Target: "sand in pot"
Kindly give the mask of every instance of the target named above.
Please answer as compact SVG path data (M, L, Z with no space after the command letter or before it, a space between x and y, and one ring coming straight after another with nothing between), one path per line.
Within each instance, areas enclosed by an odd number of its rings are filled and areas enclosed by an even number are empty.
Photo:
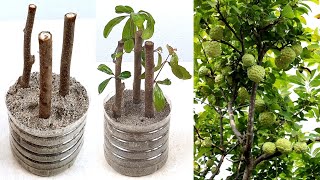
M70 79L70 91L65 97L59 96L59 75L53 74L53 83L51 116L47 119L43 119L39 118L39 73L36 72L31 74L30 81L30 87L22 89L18 83L16 83L10 87L6 96L6 104L8 109L11 135L11 147L14 155L22 166L34 174L41 176L51 176L59 173L70 167L75 160L80 150L83 143L83 134L85 123L86 114L89 104L89 100L85 88L77 81L73 78Z
M118 172L124 175L131 176L144 176L153 173L159 169L165 164L168 157L168 153L170 117L170 105L167 103L163 112L155 112L155 118L144 118L144 103L137 104L133 104L132 90L125 90L123 95L122 114L121 118L112 118L112 106L115 98L114 96L107 100L104 106L106 111L105 116L105 125L104 129L105 133L104 150L106 159L110 166ZM144 93L142 90L141 96L143 99Z

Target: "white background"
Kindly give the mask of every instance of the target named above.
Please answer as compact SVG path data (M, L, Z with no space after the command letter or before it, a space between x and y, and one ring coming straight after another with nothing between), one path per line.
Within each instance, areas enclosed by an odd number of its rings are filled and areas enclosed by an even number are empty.
M91 100L89 109L84 137L84 144L74 164L71 168L56 176L49 179L131 179L131 178L121 175L112 169L105 160L103 152L103 111L102 102L109 92L114 90L113 82L111 81L103 94L99 95L97 91L98 84L108 77L96 69L99 64L96 60L96 19L83 17L79 15L76 22L75 41L73 52L71 70L71 76L75 77L79 81L86 87ZM172 80L172 86L163 88L164 93L170 98L172 105L171 123L169 141L169 157L166 165L152 175L139 178L138 179L193 179L193 141L192 84L192 80L183 81L171 76L170 68L165 68L160 79L168 77ZM6 20L0 22L0 50L1 54L0 77L0 145L1 149L0 158L0 179L41 179L23 169L14 158L10 150L9 137L9 128L4 97L10 85L12 85L21 74L23 67L23 29L25 25L25 18L12 21ZM31 51L36 57L36 61L33 67L32 71L39 71L39 65L38 42L37 36L40 31L45 30L49 30L53 36L53 72L59 73L63 26L63 19L64 13L59 14L60 20L36 20L34 26L32 37L32 46ZM185 52L178 45L179 55L192 59L192 39L185 42L183 47L189 47L190 51ZM132 62L124 62L123 66L123 70L132 70ZM192 72L192 62L181 62L182 65ZM163 0L159 6L153 2L153 6L159 7L165 5L171 6L168 0L165 4ZM43 4L41 11L49 11L48 6ZM131 87L132 81L125 81L127 88ZM175 44L181 44L179 39L174 39ZM172 34L181 34L176 29ZM27 2L23 12L27 13ZM191 24L192 14L191 11L189 20ZM111 5L105 5L104 8L110 8ZM113 40L109 39L108 42L113 44ZM64 5L58 4L58 9ZM162 8L165 12L167 8ZM187 30L192 33L192 29ZM40 11L40 5L37 10ZM117 34L111 34L113 37ZM107 64L112 67L111 63Z

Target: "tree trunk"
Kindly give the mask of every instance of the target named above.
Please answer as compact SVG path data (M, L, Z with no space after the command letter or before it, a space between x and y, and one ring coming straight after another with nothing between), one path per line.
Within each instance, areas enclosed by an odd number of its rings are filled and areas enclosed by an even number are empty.
M26 88L29 87L30 76L33 63L34 63L35 59L34 55L31 55L31 38L34 21L36 10L36 5L32 4L30 4L28 8L28 14L26 24L24 30L24 50L23 48L24 54L24 62L23 73L21 77L20 77L18 81L22 88Z
M138 104L140 103L141 99L140 95L141 87L141 77L140 79L141 73L141 61L142 45L143 41L141 37L143 31L139 30L135 33L135 37L134 56L134 73L133 92L133 103Z
M146 59L145 66L145 117L151 118L154 117L154 111L153 98L153 94L154 74L154 43L150 41L146 41L145 44Z
M69 91L70 73L70 69L72 53L74 37L74 32L76 16L78 16L74 13L67 13L64 18L64 31L62 49L61 61L60 70L60 84L59 93L62 97L67 95Z
M52 36L50 32L42 31L44 32L39 33L39 43L40 65L40 87L39 108L39 117L42 118L49 118L51 114L51 105L52 83Z
M118 56L119 53L123 53L124 43L122 40L117 42L119 43L118 44L116 53L118 57L116 58L115 67L115 86L116 84L115 91L115 103L113 106L113 114L114 118L118 118L121 117L122 112L121 109L123 93L125 87L124 83L121 83L121 78L120 80L119 76L121 72L122 56L123 55Z

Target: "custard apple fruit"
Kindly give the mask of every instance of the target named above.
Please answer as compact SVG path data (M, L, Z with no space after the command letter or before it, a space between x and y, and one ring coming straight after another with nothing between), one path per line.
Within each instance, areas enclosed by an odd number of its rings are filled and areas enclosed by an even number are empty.
M267 142L263 144L262 149L263 152L270 155L274 154L276 151L276 145L274 143L270 142Z
M205 66L201 66L199 69L198 74L200 77L205 76L210 74L210 70Z
M220 26L216 26L212 28L211 27L209 34L212 40L222 40L223 38L223 28Z
M217 169L217 167L216 166L212 166L210 170L212 173L215 173Z
M257 83L263 81L265 74L265 70L262 66L256 65L251 66L249 69L248 67L247 74L249 79Z
M266 106L264 101L261 99L256 99L255 102L255 111L258 112L263 112L265 110L265 106Z
M207 168L208 167L212 167L214 164L214 160L210 159L208 159L206 163Z
M279 57L276 57L275 61L275 65L280 69L287 69L287 68L290 64L291 62L286 61L281 58L281 56L277 56Z
M208 42L209 41L203 43L203 44L205 52L209 57L216 57L220 56L222 52L221 47L219 42L216 41Z
M296 56L298 56L302 53L303 49L301 45L299 44L293 44L295 45L291 45L293 46L291 47L294 52L295 52Z
M222 84L224 81L224 76L222 74L218 74L215 78L215 83L220 84Z
M284 138L281 138L277 140L275 144L278 151L280 151L282 153L286 154L291 152L292 150L292 146L290 141Z
M212 145L212 141L209 137L205 137L201 144L202 147L211 147Z
M232 72L232 68L229 66L225 66L227 67L222 68L221 72L223 76L224 75L225 76L230 74Z
M243 54L242 60L243 66L246 67L250 67L254 65L255 63L255 59L253 55L251 54L245 54L244 56Z
M249 94L247 90L245 89L247 88L241 87L240 87L238 91L238 96L241 103L244 103L248 98L249 100Z
M297 142L296 144L295 142L293 149L294 147L294 150L298 153L303 153L307 151L308 150L308 146L307 146L306 142Z
M296 55L295 51L291 48L290 47L286 47L281 50L281 55L280 57L283 62L286 63L290 64L294 59L295 59Z
M265 127L268 127L274 124L276 120L276 115L274 113L270 112L263 112L259 114L259 119L258 119L261 125Z

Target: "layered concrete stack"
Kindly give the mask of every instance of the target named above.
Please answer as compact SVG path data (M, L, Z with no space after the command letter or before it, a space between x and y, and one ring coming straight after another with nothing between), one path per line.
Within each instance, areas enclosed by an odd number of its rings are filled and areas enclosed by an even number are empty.
M162 167L166 162L168 157L169 129L170 115L161 121L150 125L144 126L125 125L115 121L105 112L104 133L105 138L104 143L104 147L105 157L110 166L118 172L124 175L131 176L144 176L153 173Z
M11 148L14 156L23 167L32 173L41 176L50 176L55 175L63 171L72 166L83 144L83 137L85 122L86 114L80 119L72 124L62 129L44 131L34 130L23 126L18 122L9 114L9 118L11 137L10 135Z

